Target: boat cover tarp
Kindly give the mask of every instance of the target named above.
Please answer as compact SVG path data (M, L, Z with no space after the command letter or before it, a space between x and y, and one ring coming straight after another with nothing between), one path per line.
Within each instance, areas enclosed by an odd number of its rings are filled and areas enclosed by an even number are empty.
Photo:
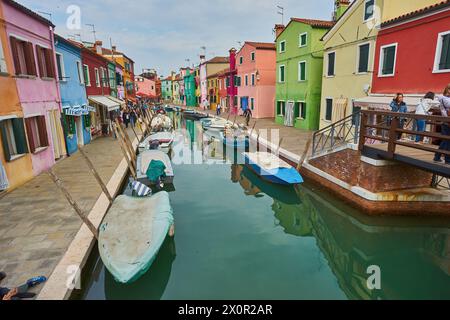
M157 182L162 178L163 178L167 177L165 172L166 168L165 164L161 161L157 160L152 160L150 163L146 172L146 175L150 182L156 183Z
M99 249L102 260L106 267L118 282L125 283L129 283L134 281L147 272L152 264L174 221L172 208L170 204L169 196L167 192L162 191L150 197L144 198L138 198L121 195L117 197L100 227L99 238Z

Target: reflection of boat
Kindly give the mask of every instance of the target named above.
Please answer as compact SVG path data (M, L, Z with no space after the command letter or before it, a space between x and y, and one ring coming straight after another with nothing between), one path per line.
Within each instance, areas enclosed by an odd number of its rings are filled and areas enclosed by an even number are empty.
M203 129L208 130L213 129L224 130L227 125L230 123L226 120L219 118L206 118L201 120L202 125Z
M301 201L296 192L294 187L292 186L277 185L266 181L262 179L253 171L246 166L243 166L243 169L241 175L248 179L252 186L256 187L262 192L274 199L286 204L301 204Z
M156 183L150 180L147 175L149 167L152 162L161 161L165 166L165 173L166 177L162 179L162 182L166 184L173 184L174 176L172 165L170 159L167 154L157 150L147 150L138 155L137 160L137 180L149 186L150 186Z
M139 281L125 285L116 282L113 277L109 272L105 271L105 291L106 299L111 300L140 300L144 299L151 300L160 300L162 297L165 291L171 275L173 262L176 260L176 250L174 238L167 237L160 250L156 259L147 273L140 278Z
M275 155L271 153L267 152L256 152L254 153L245 153L245 162L257 175L266 180L273 183L284 185L294 185L298 184L303 183L303 179L296 169Z
M169 198L168 192L160 192L150 197L138 198L121 195L116 199L101 225L99 229L99 239L98 244L100 255L105 266L119 283L129 283L133 282L146 273L155 259L173 223L173 213Z
M139 152L143 152L143 151L151 149L150 146L154 143L152 142L157 142L160 151L162 151L166 153L169 151L174 139L174 133L172 132L159 132L151 135L146 138L143 142L139 144Z
M224 145L235 148L239 149L240 148L248 148L249 146L249 137L243 134L238 135L234 135L228 134L227 136L222 132L219 133L219 134Z

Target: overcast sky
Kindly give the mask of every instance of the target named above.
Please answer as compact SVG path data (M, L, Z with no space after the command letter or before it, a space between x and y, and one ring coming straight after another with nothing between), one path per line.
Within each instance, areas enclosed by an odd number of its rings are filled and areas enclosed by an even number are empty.
M123 51L136 62L135 72L139 74L143 68L156 68L161 75L166 76L172 70L177 71L182 66L187 66L186 59L190 59L190 64L198 64L202 46L206 47L207 59L217 55L226 56L231 47L239 47L238 41L259 41L270 42L275 39L272 30L275 23L281 23L281 16L277 14L277 5L284 6L285 22L289 21L290 17L325 19L331 19L334 0L87 0L17 0L22 4L35 11L50 13L52 22L56 25L56 32L65 37L80 33L82 40L93 42L92 27L85 24L95 24L98 39L103 41L104 46L110 48L110 38L119 51ZM81 10L81 30L68 30L65 24L69 15L65 12L70 5L78 5ZM40 13L46 17L50 16Z

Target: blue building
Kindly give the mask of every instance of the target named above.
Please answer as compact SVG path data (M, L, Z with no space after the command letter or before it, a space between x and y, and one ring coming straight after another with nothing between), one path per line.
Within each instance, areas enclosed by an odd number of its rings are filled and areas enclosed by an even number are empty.
M90 143L91 139L91 118L90 113L96 110L89 106L85 87L81 51L79 47L58 35L55 35L56 56L60 90L62 103L64 132L68 155L72 154L76 152L79 145L84 145Z

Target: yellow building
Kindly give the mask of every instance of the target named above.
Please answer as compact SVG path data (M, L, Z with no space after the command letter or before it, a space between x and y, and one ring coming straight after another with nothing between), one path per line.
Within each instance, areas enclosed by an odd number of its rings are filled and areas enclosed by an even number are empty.
M199 67L196 67L194 71L196 84L195 97L196 95L197 106L200 106L201 98L200 78L200 71Z
M325 51L324 60L320 122L320 128L324 128L332 123L352 114L354 110L352 100L365 97L370 93L372 81L375 51L375 46L379 25L383 22L418 9L440 2L440 0L355 0L351 3L347 0L336 0L336 25L327 32L323 38Z
M208 89L208 98L210 105L210 109L212 110L216 110L218 105L220 104L219 85L219 81L218 76L219 78L219 73L215 73L207 77Z

